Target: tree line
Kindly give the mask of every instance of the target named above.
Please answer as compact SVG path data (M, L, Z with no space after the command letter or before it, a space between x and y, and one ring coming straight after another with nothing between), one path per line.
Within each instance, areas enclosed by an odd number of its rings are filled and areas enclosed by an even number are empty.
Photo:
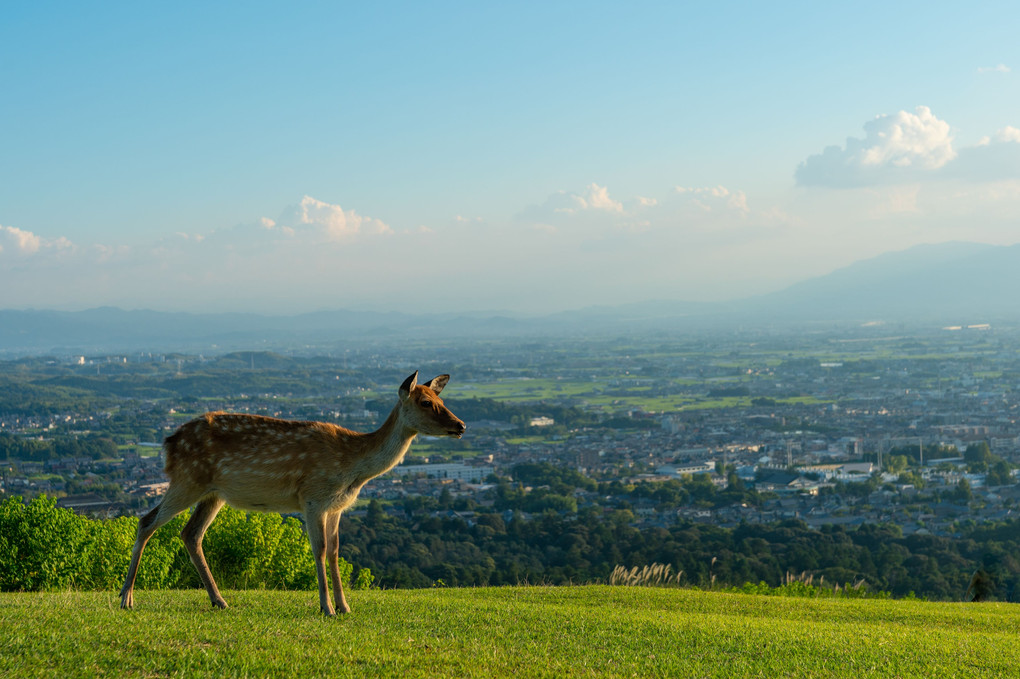
M790 573L819 582L862 585L871 591L941 600L962 600L976 571L987 579L983 598L1012 602L1020 596L1020 521L961 525L958 538L904 533L895 525L865 525L852 529L831 525L815 531L799 519L729 528L683 521L672 527L636 527L630 510L587 507L572 515L548 510L528 520L518 512L478 511L468 518L450 510L438 513L423 507L398 517L373 500L364 515L345 515L340 521L341 573L353 587L424 587L607 582L614 569L665 563L681 574L679 584L707 588L740 588L747 584L783 585ZM94 521L57 507L53 498L39 497L26 504L14 496L0 503L0 591L32 591L66 588L116 590L123 582L137 528L136 517ZM316 585L310 549L300 521L274 514L246 513L226 507L206 534L205 551L217 579L226 588L313 589ZM201 585L178 535L187 517L186 512L158 531L148 544L137 582L141 588L197 588Z
M473 586L530 583L564 584L607 581L615 566L630 567L661 563L683 572L681 584L702 587L739 587L747 583L781 584L789 573L806 574L830 583L864 583L872 590L888 592L897 597L916 596L937 600L961 600L974 573L982 568L991 578L990 598L1011 602L1020 596L1020 520L990 525L963 525L957 538L928 535L904 535L898 526L866 524L854 529L831 525L816 531L798 519L769 524L745 524L732 528L683 521L669 528L635 526L631 510L588 507L573 515L547 511L526 521L519 512L477 512L468 519L452 511L393 515L374 500L365 516L344 516L341 520L341 555L371 569L381 587Z
M44 462L52 459L85 457L95 460L120 457L116 443L112 438L99 435L92 435L80 437L62 437L43 440L31 439L6 433L0 433L0 460L18 460Z

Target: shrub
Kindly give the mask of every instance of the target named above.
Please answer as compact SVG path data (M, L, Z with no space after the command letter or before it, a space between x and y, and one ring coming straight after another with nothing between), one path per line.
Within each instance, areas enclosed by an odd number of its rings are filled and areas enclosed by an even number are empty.
M0 591L35 591L59 589L108 590L120 588L127 571L139 520L129 516L108 520L93 520L56 506L56 500L41 495L25 505L21 497L11 497L0 503ZM225 588L312 589L317 585L309 543L300 520L267 513L247 513L225 506L206 534L204 550L218 583ZM139 588L154 589L202 586L179 535L189 515L185 511L153 534L146 546L136 581ZM338 563L344 586L367 590L374 580L370 569L361 568L352 582L353 565L342 558Z
M852 583L826 585L824 576L815 584L813 575L806 573L802 573L798 576L788 572L783 582L777 586L771 586L763 581L756 584L752 583L746 583L738 587L731 587L723 591L732 593L755 594L771 596L781 596L815 598L873 598L884 599L891 598L890 592L881 591L873 591L868 588L864 580L860 579Z

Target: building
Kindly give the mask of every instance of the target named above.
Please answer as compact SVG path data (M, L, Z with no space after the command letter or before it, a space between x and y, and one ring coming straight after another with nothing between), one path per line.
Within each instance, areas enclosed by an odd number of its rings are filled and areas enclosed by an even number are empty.
M472 481L482 481L495 471L492 466L471 466L460 463L441 463L438 464L399 465L393 469L394 473L401 476L409 476L424 475L430 478Z

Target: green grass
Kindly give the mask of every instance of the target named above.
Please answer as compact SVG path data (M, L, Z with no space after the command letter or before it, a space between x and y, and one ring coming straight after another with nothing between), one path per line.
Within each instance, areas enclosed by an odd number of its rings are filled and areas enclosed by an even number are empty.
M211 610L202 591L138 591L135 611L120 611L115 593L0 594L0 676L111 677L215 676L464 677L975 677L1014 676L1020 663L1020 608L1006 604L955 604L884 600L805 599L667 589L584 586L370 591L352 593L353 614L337 619L321 618L313 592L227 591L228 611Z
M562 444L562 441L558 441L550 440L547 436L539 435L528 435L529 436L506 437L505 442L511 445L555 445Z
M62 481L63 477L59 474L45 473L38 474L34 474L27 477L29 481L46 481L53 480Z
M448 439L433 439L421 437L415 441L411 451L412 455L421 456L450 458L456 454L464 458L470 458L490 454L492 451L462 447L461 442Z
M592 380L571 381L548 378L497 380L484 384L473 384L465 387L464 397L490 398L510 403L529 403L567 399L580 402L587 407L597 408L610 412L624 412L635 408L649 412L676 412L682 410L733 408L748 408L752 406L752 397L706 397L696 393L676 393L665 395L649 395L656 387L653 380L644 377L616 376ZM776 405L818 405L830 402L807 396L776 399ZM713 385L750 382L745 375L710 380ZM673 385L699 384L696 380L673 379Z
M580 397L594 393L597 389L605 387L607 380L603 379L597 382L587 381L560 380L553 378L524 378L520 379L503 379L490 381L483 383L472 383L461 386L461 390L456 393L459 398L477 397L494 399L509 402L531 402L561 398Z

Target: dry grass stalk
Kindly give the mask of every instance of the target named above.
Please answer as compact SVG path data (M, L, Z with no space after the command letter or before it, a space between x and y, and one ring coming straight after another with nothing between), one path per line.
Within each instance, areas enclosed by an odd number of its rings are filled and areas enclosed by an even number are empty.
M641 567L636 566L630 569L618 564L612 572L609 579L609 585L636 586L667 586L679 584L683 574L682 570L674 573L671 565L655 563Z

